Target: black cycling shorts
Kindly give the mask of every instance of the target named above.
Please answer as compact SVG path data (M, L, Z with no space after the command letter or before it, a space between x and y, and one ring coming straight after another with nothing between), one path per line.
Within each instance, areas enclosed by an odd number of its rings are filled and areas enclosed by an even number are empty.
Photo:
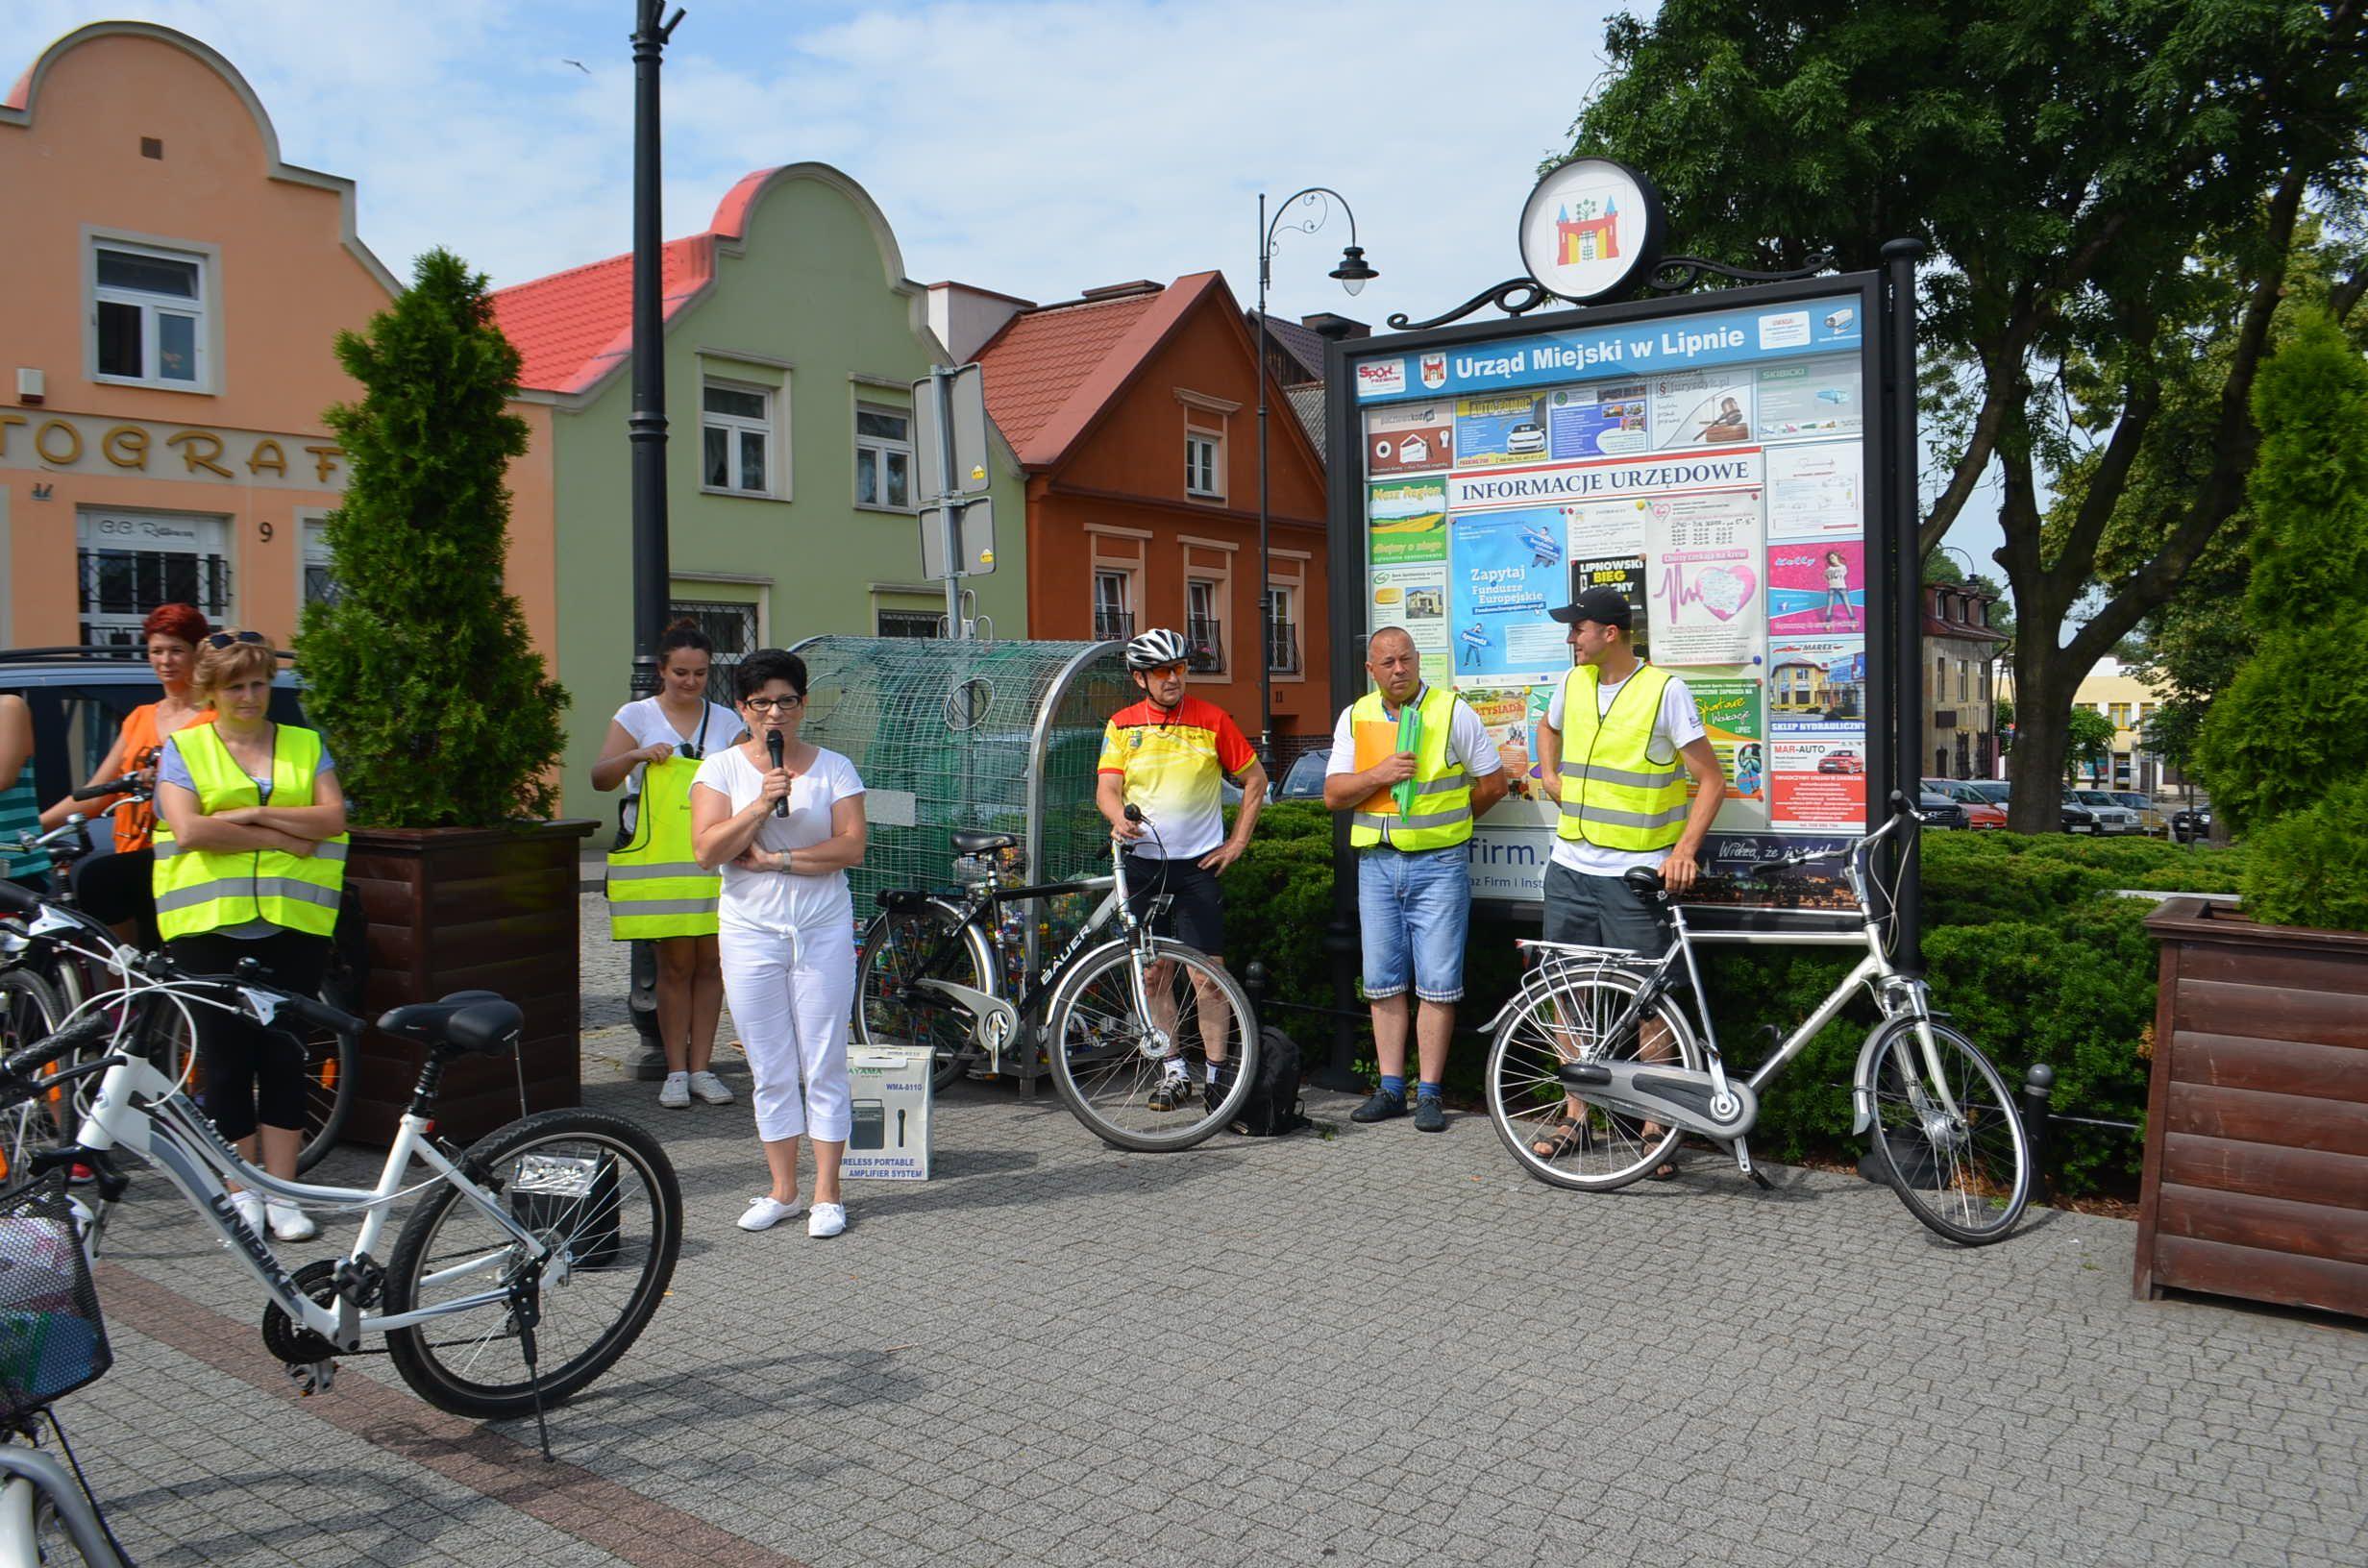
M1138 919L1144 918L1152 897L1164 894L1172 896L1166 915L1154 927L1155 934L1176 940L1208 955L1221 955L1224 951L1224 921L1218 876L1193 860L1160 860L1130 851L1125 856L1130 910Z

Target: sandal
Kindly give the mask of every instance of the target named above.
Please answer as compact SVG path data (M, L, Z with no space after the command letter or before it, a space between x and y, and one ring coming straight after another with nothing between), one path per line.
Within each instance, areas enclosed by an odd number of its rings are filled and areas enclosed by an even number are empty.
M1656 1182L1673 1181L1679 1173L1675 1145L1667 1156L1660 1161L1644 1179ZM1649 1136L1644 1136L1640 1139L1648 1145L1664 1134L1657 1130ZM1648 1123L1647 1127L1654 1127L1658 1125Z
M1583 1149L1590 1141L1588 1127L1585 1119L1574 1119L1566 1112L1531 1140L1530 1148L1534 1156L1542 1160L1552 1161Z

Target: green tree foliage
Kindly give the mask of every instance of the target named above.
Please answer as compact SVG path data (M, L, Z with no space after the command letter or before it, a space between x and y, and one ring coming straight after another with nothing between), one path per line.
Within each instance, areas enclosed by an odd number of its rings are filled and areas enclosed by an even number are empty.
M411 286L361 334L340 331L334 348L341 365L364 390L362 400L326 412L352 470L343 503L326 520L337 600L307 606L297 649L308 684L307 710L328 734L358 824L388 827L487 826L550 817L556 800L549 771L561 755L566 694L549 675L530 638L518 601L503 590L509 502L506 464L527 450L528 427L506 407L518 383L519 355L495 325L483 277L438 249L418 258Z
M2268 923L2368 932L2368 778L2356 777L2335 784L2316 805L2277 818L2253 836L2243 890L2245 910L2256 919Z
M2023 720L2013 756L2015 826L2035 833L2055 825L2048 791L2062 772L2068 716L2079 680L2172 593L2240 502L2256 442L2248 402L2306 206L2345 224L2368 174L2361 156L2368 106L2368 23L2361 0L2074 0L2042 8L2015 0L1888 1L1839 7L1800 0L1665 0L1651 20L1616 17L1608 34L1611 78L1575 124L1573 151L1616 155L1652 173L1668 198L1673 231L1687 251L1759 268L1794 267L1828 246L1843 268L1874 267L1885 240L1921 238L1933 256L1922 278L1923 406L1947 466L1921 527L1929 551L1982 485L1994 482L2018 629L2013 671ZM2100 587L2100 551L2162 423L2194 465L2153 494L2155 546ZM2350 237L2341 295L2356 299L2363 268ZM2200 378L2191 367L2214 353L2225 369ZM2166 394L2188 383L2205 389L2185 404ZM2061 496L2052 527L2041 498Z
M2066 777L2073 777L2078 771L2100 767L2109 758L2117 730L2109 717L2089 707L2074 706L2068 714L2065 760Z
M2317 804L2334 787L2368 773L2368 683L2359 679L2359 650L2368 645L2368 366L2332 322L2322 315L2304 324L2266 368L2255 392L2255 412L2262 430L2261 457L2249 488L2257 528L2244 617L2256 635L2253 651L2204 723L2196 761L2212 789L2215 807L2242 830Z

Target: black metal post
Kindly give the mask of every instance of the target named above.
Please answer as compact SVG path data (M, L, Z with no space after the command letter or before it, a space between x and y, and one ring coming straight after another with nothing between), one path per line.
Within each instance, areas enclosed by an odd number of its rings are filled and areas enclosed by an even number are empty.
M631 461L634 649L630 689L635 698L654 696L658 689L657 647L668 618L670 576L665 462L667 440L661 306L662 238L659 75L663 49L684 13L679 10L661 23L664 0L636 0L636 28L632 37L635 77L632 317L632 401L629 423Z
M1870 778L1870 786L1885 792L1879 810L1889 812L1888 791L1907 791L1912 804L1921 775L1922 727L1922 633L1918 480L1915 271L1925 248L1919 240L1902 239L1885 243L1881 252L1887 274L1886 339L1883 348L1890 457L1884 499L1886 590L1893 613L1889 677L1891 735L1876 754L1889 753L1885 778ZM1909 974L1921 974L1919 861L1903 845L1898 853L1909 858L1891 879L1895 963Z
M2033 1195L2046 1201L2053 1193L2047 1164L2050 1105L2055 1075L2051 1066L2043 1063L2030 1066L2020 1094L2020 1116L2025 1129L2033 1176Z
M1369 1087L1355 1069L1357 1043L1355 1022L1360 959L1354 852L1348 845L1348 814L1333 813L1333 911L1323 938L1333 981L1332 1046L1329 1063L1313 1080L1322 1089L1353 1092ZM1361 545L1350 551L1333 551L1327 563L1330 682L1333 702L1344 705L1362 691L1366 561L1363 527L1344 535L1341 514L1348 509L1347 486L1335 481L1327 486L1333 514L1330 536L1357 538ZM1344 342L1333 337L1325 346L1327 447L1333 465L1347 463L1360 448L1353 396L1344 384Z

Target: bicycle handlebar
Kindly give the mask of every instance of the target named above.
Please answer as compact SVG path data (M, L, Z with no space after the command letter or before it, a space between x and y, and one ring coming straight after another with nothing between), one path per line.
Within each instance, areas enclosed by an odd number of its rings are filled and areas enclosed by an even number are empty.
M129 773L111 781L80 787L70 791L70 798L77 800L91 800L121 795L146 796L149 792L147 782L137 773Z

